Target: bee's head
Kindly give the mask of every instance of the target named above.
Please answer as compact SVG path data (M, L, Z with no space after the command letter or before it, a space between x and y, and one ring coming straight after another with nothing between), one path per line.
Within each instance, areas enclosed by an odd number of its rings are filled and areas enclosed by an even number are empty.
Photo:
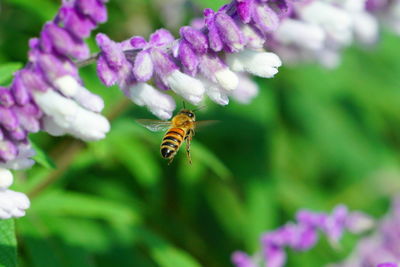
M186 115L193 120L195 120L195 115L193 111L188 109L183 109L177 114L182 114Z

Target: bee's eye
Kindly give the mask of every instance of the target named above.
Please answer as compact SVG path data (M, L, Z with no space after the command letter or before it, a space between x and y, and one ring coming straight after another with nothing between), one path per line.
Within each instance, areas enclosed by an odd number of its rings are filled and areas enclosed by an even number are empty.
M188 116L192 118L194 115L193 113L188 113Z

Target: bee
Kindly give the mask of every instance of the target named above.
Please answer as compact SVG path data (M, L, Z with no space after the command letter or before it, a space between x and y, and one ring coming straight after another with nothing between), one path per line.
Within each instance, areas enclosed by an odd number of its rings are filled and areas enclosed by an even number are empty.
M161 156L165 159L169 159L169 164L172 162L175 156L179 149L182 145L185 140L186 142L186 152L188 159L190 165L191 163L190 147L194 134L195 136L195 129L200 125L204 125L209 124L215 122L210 120L196 122L196 117L194 111L185 108L180 110L178 114L173 117L171 121L165 121L146 119L141 119L136 121L145 127L150 130L154 132L167 130L163 138L161 143L160 150Z

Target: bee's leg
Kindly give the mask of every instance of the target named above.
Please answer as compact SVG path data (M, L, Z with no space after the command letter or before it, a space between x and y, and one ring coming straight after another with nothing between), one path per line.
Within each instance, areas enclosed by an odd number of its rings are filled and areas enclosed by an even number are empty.
M190 146L192 138L194 132L190 131L192 132L187 136L186 141L186 150L189 163L190 164L192 164L190 152Z
M169 166L171 164L174 158L174 156L172 156L169 161L168 164Z

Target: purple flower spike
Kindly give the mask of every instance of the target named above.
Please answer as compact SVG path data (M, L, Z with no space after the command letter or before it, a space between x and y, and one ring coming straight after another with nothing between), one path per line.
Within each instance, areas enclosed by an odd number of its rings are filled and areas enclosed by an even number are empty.
M133 70L132 70L135 77L138 82L145 82L149 80L152 77L153 73L153 63L152 63L150 55L148 51L142 51L137 54L137 55L135 59Z
M197 68L199 64L199 60L197 56L193 50L192 49L190 45L187 41L184 40L180 42L179 46L179 50L178 55L179 53L179 58L184 68L185 72L191 75L191 76L195 76L197 72Z
M244 45L244 40L243 35L239 28L231 17L225 13L219 11L215 16L215 24L217 28L221 38L228 52L237 52L243 49Z
M12 107L10 106L14 105L14 100L11 91L9 89L2 87L0 87L0 105L7 108Z
M77 0L75 3L77 9L84 15L88 16L92 19L97 23L102 23L106 21L107 21L107 11L105 5L101 2L97 0Z
M255 3L253 12L252 12L255 25L261 32L265 34L270 33L278 28L279 24L279 18L278 16L271 8L264 4L256 4Z
M207 38L204 33L201 32L201 31L194 28L193 27L185 26L180 29L180 34L190 45L194 52L198 53L199 54L203 54L207 52L208 48L208 43Z
M63 7L60 11L59 15L61 20L65 23L64 24L65 28L77 38L81 39L89 37L91 32L96 26L96 25L92 20L76 11L74 8L68 7Z
M44 27L41 37L41 46L44 51L48 53L52 52L51 50L53 47L55 51L63 55L67 55L73 57L77 59L86 59L89 55L89 50L83 41L74 38L64 29L60 27L53 23L47 23Z

